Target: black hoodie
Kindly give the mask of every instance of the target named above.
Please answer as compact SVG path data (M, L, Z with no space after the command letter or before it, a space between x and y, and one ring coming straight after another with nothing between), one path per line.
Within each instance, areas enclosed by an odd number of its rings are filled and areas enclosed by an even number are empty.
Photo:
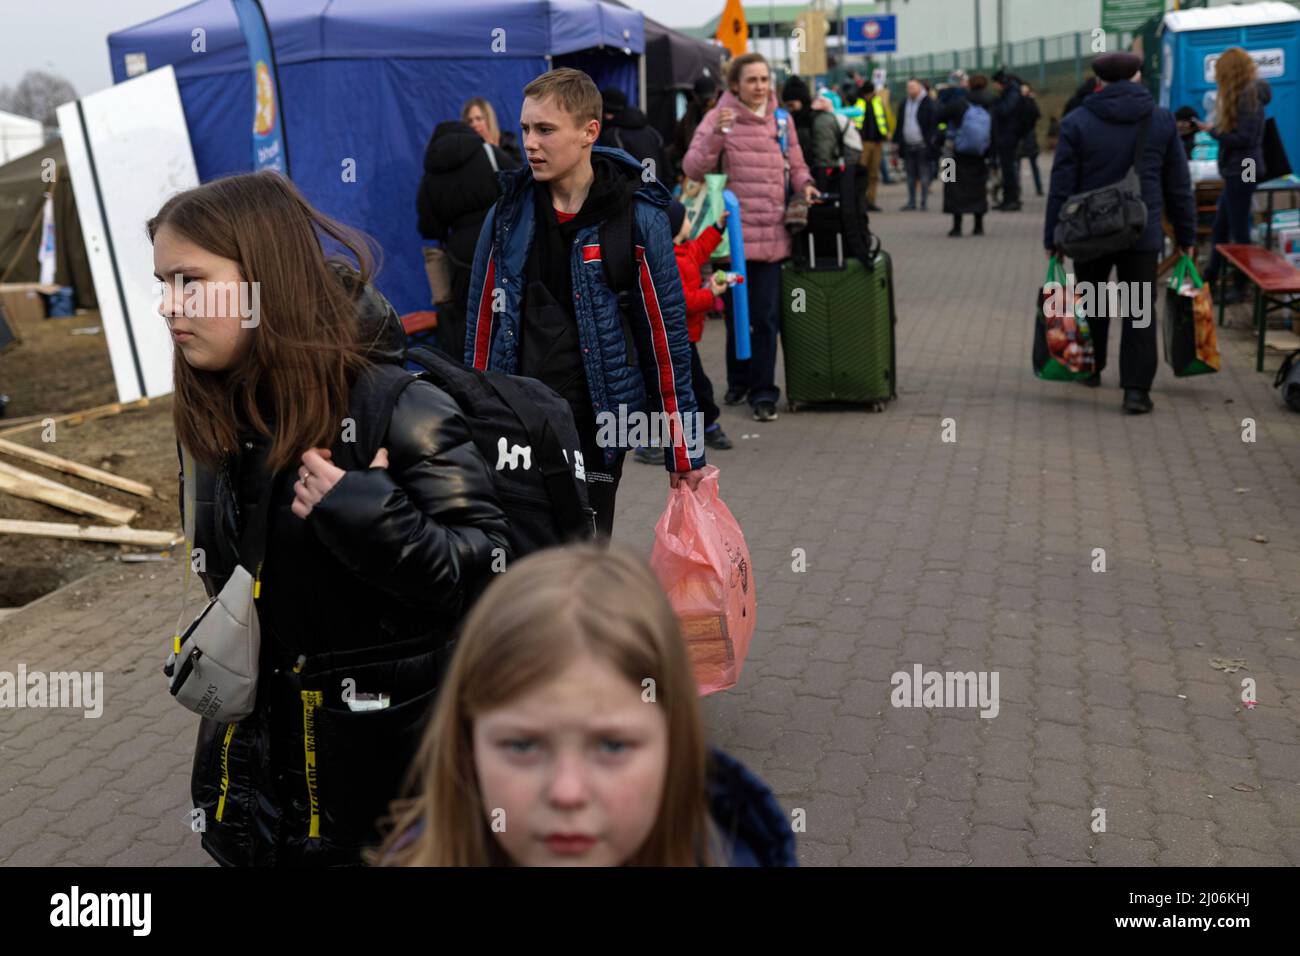
M461 121L448 121L438 124L427 146L424 159L424 171L417 198L420 232L424 238L441 242L452 256L467 268L472 263L477 239L486 214L501 192L486 149L491 149L471 127ZM500 169L518 168L518 163L500 149L493 149Z

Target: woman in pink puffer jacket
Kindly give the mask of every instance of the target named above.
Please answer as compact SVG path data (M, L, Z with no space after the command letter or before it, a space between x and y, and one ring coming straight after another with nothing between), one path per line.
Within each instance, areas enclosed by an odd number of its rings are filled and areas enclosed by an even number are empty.
M788 121L786 156L782 156L775 115L777 104L771 85L769 65L760 54L750 53L733 59L728 69L728 89L698 125L682 165L689 179L703 180L705 174L721 170L728 175L727 184L739 200L744 241L751 329L751 359L740 363L734 357L731 296L727 295L727 405L738 405L748 397L756 421L774 420L780 392L774 381L781 312L780 263L791 255L791 239L783 224L786 201L785 165L788 159L791 189L811 199L817 194L792 124Z

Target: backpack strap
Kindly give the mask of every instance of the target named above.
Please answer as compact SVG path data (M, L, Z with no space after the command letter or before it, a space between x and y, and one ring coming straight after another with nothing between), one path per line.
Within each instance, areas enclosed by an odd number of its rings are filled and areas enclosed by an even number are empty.
M1140 177L1141 173L1140 165L1145 146L1147 134L1151 119L1151 114L1149 113L1139 121L1132 166L1135 173Z
M630 366L635 364L634 342L630 317L632 310L636 272L633 227L633 216L636 199L632 198L626 205L599 225L599 237L602 265L608 287L616 294L620 323L626 344L626 363Z
M349 412L355 416L355 441L337 441L334 446L335 457L334 464L346 470L367 469L386 437L393 410L398 399L405 388L417 380L417 376L400 366L389 364L373 364L361 369L353 383L349 403Z

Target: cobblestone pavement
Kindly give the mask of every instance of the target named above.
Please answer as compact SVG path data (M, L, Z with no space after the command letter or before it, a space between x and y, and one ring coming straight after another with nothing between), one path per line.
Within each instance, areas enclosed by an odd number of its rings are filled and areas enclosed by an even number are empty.
M901 186L884 187L873 226L894 258L897 275L900 398L883 413L802 411L761 425L728 408L723 422L738 448L711 456L722 469L722 493L749 537L759 598L758 628L740 686L704 704L714 738L768 780L787 809L805 811L799 854L804 865L905 864L1300 865L1300 538L1300 417L1280 407L1267 374L1256 374L1243 311L1223 334L1224 372L1180 381L1161 366L1150 417L1121 416L1115 341L1103 390L1036 381L1028 368L1031 309L1046 264L1040 247L1042 201L1030 199L1021 214L989 214L986 238L948 239L939 213L899 213ZM0 862L11 864L207 864L186 816L195 719L168 699L159 669L179 608L179 567L114 565L0 622L0 670L103 670L107 702L99 720L64 711L13 710L0 715ZM890 677L920 664L925 670L998 672L1001 708L990 720L971 709L893 708ZM668 488L662 471L628 461L616 536L646 552ZM709 325L704 356L721 386L722 329ZM1243 677L1256 681L1258 707L1242 706ZM1224 673L1211 659L1243 659L1244 669ZM1254 443L1241 440L1245 417L1257 423ZM792 570L796 547L806 552L807 571ZM942 420L955 425L956 442L941 441ZM1105 573L1092 571L1097 547L1105 550ZM1105 810L1105 832L1093 832L1096 809Z

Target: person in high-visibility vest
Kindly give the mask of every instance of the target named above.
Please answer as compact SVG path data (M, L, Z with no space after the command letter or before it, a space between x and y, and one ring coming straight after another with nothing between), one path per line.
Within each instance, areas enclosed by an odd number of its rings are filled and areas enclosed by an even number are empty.
M861 123L861 135L863 143L863 150L858 164L865 168L866 196L866 210L871 211L880 211L875 201L879 182L884 144L888 141L890 130L890 118L888 109L883 100L879 89L873 89L868 104L859 98L858 103L863 104L865 117Z

